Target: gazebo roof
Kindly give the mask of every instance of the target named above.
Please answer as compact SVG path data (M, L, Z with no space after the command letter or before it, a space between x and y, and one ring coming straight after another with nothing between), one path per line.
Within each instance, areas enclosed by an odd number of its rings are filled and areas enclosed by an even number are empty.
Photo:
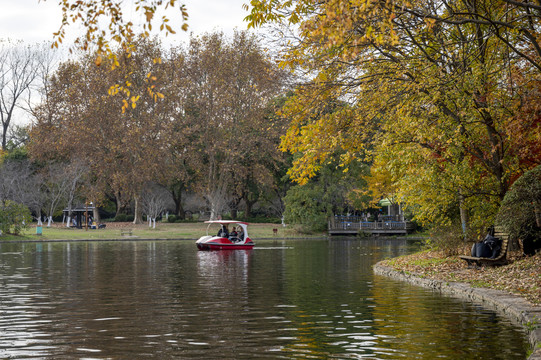
M71 211L74 212L87 212L85 211L91 212L94 210L94 206L92 205L87 206L83 205L77 205L76 207L72 207ZM68 213L69 212L68 208L66 208L62 211Z

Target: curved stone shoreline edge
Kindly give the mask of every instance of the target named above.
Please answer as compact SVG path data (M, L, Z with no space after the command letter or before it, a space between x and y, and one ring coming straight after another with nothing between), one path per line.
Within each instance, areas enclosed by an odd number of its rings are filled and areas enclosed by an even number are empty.
M375 274L385 276L394 279L403 281L420 286L433 289L447 295L464 299L479 303L486 307L494 310L521 324L527 332L533 352L528 358L528 360L541 360L541 306L533 306L523 299L517 296L502 291L484 288L475 288L466 283L448 282L424 278L422 275L396 270L390 267L378 263L372 267Z

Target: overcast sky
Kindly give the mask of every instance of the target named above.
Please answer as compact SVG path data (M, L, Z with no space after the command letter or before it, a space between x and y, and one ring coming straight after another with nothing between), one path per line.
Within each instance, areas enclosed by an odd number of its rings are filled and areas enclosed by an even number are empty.
M28 43L52 40L52 34L58 30L61 20L61 10L58 4L58 0L0 0L0 39L21 39ZM198 34L208 31L221 30L228 34L232 33L234 28L244 30L247 26L243 19L248 14L241 6L250 0L181 0L181 3L186 4L189 15L189 31ZM166 42L178 44L187 40L189 36L177 26L173 29L178 30L176 35L167 37ZM68 35L75 36L78 30L75 26L70 26ZM168 15L173 23L173 16L179 12L169 12ZM135 24L138 19L131 19ZM129 15L129 9L125 15Z
M61 9L58 4L59 0L0 0L0 40L22 40L27 44L52 41L54 32L58 31L61 23ZM182 23L179 18L175 23L174 17L181 12L170 10L167 14L171 21L171 25L178 34L160 37L165 45L179 45L185 43L189 40L189 33L192 32L197 35L205 32L222 31L230 36L234 29L244 30L248 26L243 20L248 13L241 6L250 0L179 0L186 5L189 15L188 23L189 29L187 33L179 29ZM69 57L67 49L74 39L82 34L82 28L71 25L67 30L67 38L72 41L61 48L61 58ZM13 123L22 124L30 121L27 112L19 110L15 114ZM141 15L133 13L131 0L124 0L128 5L125 11L126 16L133 14L135 18L128 19L136 23ZM155 22L154 27L159 29L159 24Z

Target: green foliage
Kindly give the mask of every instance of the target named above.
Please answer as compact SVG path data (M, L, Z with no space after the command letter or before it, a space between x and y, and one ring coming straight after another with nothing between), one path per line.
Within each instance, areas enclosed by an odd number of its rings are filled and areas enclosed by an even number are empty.
M177 216L175 215L169 215L167 218L167 222L170 223L175 223L177 220Z
M322 189L315 184L309 184L302 186L298 185L291 188L284 199L286 209L284 214L285 220L288 224L298 224L303 226L298 230L305 231L324 231L327 226L327 219L332 213L330 206L322 201Z
M527 172L515 182L504 198L499 212L497 216L497 224L502 226L506 232L510 234L511 238L518 238L523 240L526 253L532 253L533 249L541 248L541 228L538 217L541 216L541 165ZM531 247L528 251L526 247Z
M349 212L356 205L365 205L364 201L354 201L362 196L355 193L355 189L361 188L366 185L360 176L367 172L367 167L362 163L356 161L351 163L347 171L338 165L341 155L334 155L319 171L318 175L309 180L303 185L295 185L289 189L284 199L285 209L284 215L286 223L302 225L300 231L324 231L327 227L327 219L334 214Z
M32 218L29 209L25 206L9 200L6 200L0 208L0 229L3 233L17 235L24 229L28 229L28 225L32 220Z
M259 223L276 224L280 224L282 219L274 217L257 216L255 217L251 217L243 219L243 221L250 223Z
M127 220L127 215L125 214L118 214L115 218L115 222L126 222Z
M463 236L461 227L460 222L456 221L446 226L443 225L435 226L430 233L430 237L426 244L430 248L441 251L447 256L452 256L459 255L459 250L463 242Z
M359 3L339 1L277 0L251 2L249 21L252 27L281 20L300 26L299 41L286 45L283 65L313 75L308 84L299 85L280 113L291 121L281 144L282 150L303 154L294 160L289 176L300 183L305 183L319 172L336 151L342 150L341 164L348 167L354 159L363 159L367 153L375 171L371 181L374 198L390 193L404 206L408 206L421 224L436 224L445 229L460 220L468 231L485 228L492 222L513 179L524 170L540 163L539 82L530 79L540 79L540 50L526 60L521 53L510 57L509 53L524 46L522 37L514 32L531 11L520 2L515 2L511 11L509 3L491 0L476 1L475 14L465 2L447 2L445 7L433 6L433 2L413 1L376 1ZM478 24L480 13L488 26L493 19L504 19L514 24L494 32L492 27ZM345 99L349 104L329 111L329 106L338 99ZM532 38L532 45L538 50L538 43ZM472 21L463 21L471 16Z
M3 155L3 160L15 160L19 161L26 160L28 157L28 152L26 146L22 146L20 147L14 147L12 148L8 147L8 151L6 155L4 157ZM10 145L9 142L8 145Z
M198 221L197 220L185 219L178 219L174 222L177 223L182 223L186 224L193 223L198 223Z

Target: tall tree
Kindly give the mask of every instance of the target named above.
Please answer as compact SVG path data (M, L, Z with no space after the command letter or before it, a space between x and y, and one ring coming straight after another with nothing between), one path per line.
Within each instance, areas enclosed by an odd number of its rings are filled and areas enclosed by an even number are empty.
M0 117L2 137L1 138L1 149L6 150L7 143L10 138L10 134L15 114L24 107L25 96L30 92L32 84L36 81L41 60L37 47L27 46L19 42L20 43L0 43Z
M67 28L72 24L77 24L84 30L84 35L76 38L70 51L77 50L89 51L92 56L86 59L98 66L105 64L113 69L123 66L127 63L123 59L128 58L137 51L137 47L141 44L140 39L150 39L153 26L157 21L159 26L153 27L168 36L177 33L169 23L169 10L175 10L180 13L181 29L185 32L188 28L187 20L188 14L185 5L176 0L137 0L127 3L121 0L98 1L94 0L60 0L59 4L62 12L62 22L58 31L54 33L53 47L59 47L65 39ZM151 85L144 87L133 87L133 83L130 79L130 71L125 71L124 77L108 83L109 87L121 90L120 96L124 98L122 105L123 112L130 106L135 106L137 102L146 92L154 94L156 89ZM147 65L151 65L155 59L146 59ZM134 14L140 15L138 22L133 19ZM162 16L157 20L157 14Z
M273 141L279 136L270 123L266 124L267 106L283 89L284 74L267 58L254 37L246 32L236 32L231 42L221 33L206 34L198 38L192 38L186 57L187 74L189 87L186 96L186 116L190 124L199 127L197 145L205 171L199 181L199 190L207 200L211 209L211 216L218 216L231 198L244 199L249 208L258 190L256 184L262 184L273 177L263 163L276 155Z
M168 132L169 123L160 109L161 102L155 92L144 92L139 101L139 107L134 105L135 99L130 103L124 99L114 96L118 88L109 89L110 81L128 78L132 87L143 88L150 86L156 88L161 82L158 61L154 62L147 60L160 58L161 47L157 42L142 40L137 47L137 52L122 58L124 65L112 71L106 67L96 67L84 60L78 62L68 62L60 65L59 69L52 79L50 92L47 100L37 112L37 122L31 131L32 141L29 147L31 155L37 159L55 159L65 161L83 159L90 168L92 181L87 187L88 200L99 204L106 191L111 191L117 199L117 209L120 210L142 190L142 186L155 174L160 173L161 159L166 146L162 140L163 134ZM120 112L121 103L128 104L130 111ZM139 215L136 221L142 221Z
M311 81L298 89L283 112L292 119L292 125L282 143L283 149L304 154L295 161L292 173L301 183L314 174L338 148L346 150L343 161L345 165L353 159L364 157L366 144L373 143L372 154L391 176L403 201L417 205L419 220L448 222L457 213L465 223L470 214L480 227L491 221L500 202L514 178L532 165L513 146L510 129L521 130L526 143L541 139L538 121L516 122L527 114L526 100L531 94L523 91L525 73L539 79L537 42L529 36L539 29L536 16L526 15L532 8L506 1L412 1L378 1L374 2L332 1L317 4L301 0L290 2L252 2L251 25L284 20L299 25L299 39L286 49L284 63L311 75ZM327 114L324 108L331 100L346 99L352 107ZM507 24L497 24L498 19L509 20Z

